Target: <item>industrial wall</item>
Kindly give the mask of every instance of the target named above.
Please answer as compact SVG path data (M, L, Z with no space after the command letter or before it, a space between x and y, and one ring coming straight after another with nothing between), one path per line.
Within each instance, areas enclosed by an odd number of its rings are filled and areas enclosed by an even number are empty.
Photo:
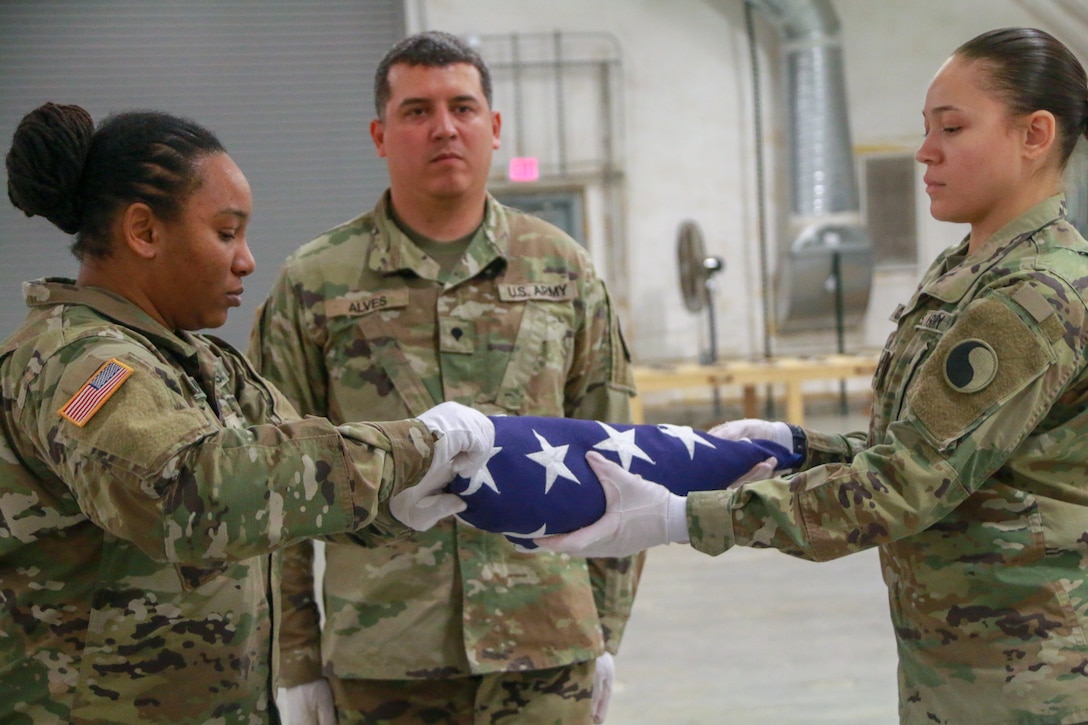
M400 0L367 0L366 4L331 0L189 0L180 3L133 0L0 0L0 138L6 155L15 126L26 113L46 101L84 106L97 121L114 111L156 109L194 118L214 131L248 177L253 191L254 214L247 234L258 268L247 281L243 304L216 333L244 349L256 306L263 300L284 257L304 241L368 208L386 184L385 162L375 156L367 127L373 115L372 71L387 48L404 34L404 7ZM23 280L45 276L74 276L78 265L68 249L71 239L41 218L26 219L3 195L0 204L0 338L11 332L26 314L19 286Z
M708 253L722 257L727 266L717 279L718 354L723 358L763 355L767 333L761 302L760 227L752 66L744 3L739 0L668 2L661 0L552 0L418 0L409 3L409 25L449 30L466 36L565 32L610 33L621 50L624 106L622 164L624 192L624 255L610 254L605 245L617 241L591 236L587 244L623 303L625 331L638 362L696 358L708 346L706 315L687 312L680 297L675 248L678 227L685 218L699 222ZM921 106L928 81L955 47L984 29L1029 24L1051 31L1077 51L1084 19L1061 11L1077 3L1004 0L914 0L910 1L830 0L840 22L851 130L862 171L867 158L911 158L922 138ZM870 302L861 323L846 330L847 351L879 348L890 330L888 318L895 305L909 296L929 260L942 248L960 240L967 228L931 221L919 173L914 186L916 261L875 265ZM779 49L772 31L757 14L754 25L759 69L765 163L768 234L774 235L782 209L783 136ZM835 333L826 329L806 334L778 334L771 320L771 349L777 354L834 352ZM776 240L769 241L773 284ZM626 269L615 268L618 257L625 259Z
M743 0L424 0L348 2L333 0L201 0L184 4L64 0L4 1L0 1L0 136L7 141L20 116L42 100L83 103L97 116L122 108L153 106L196 117L217 131L250 177L256 199L251 238L259 268L222 336L242 346L253 315L284 255L304 240L369 206L384 183L384 167L367 137L372 66L402 29L438 28L475 38L489 61L530 71L514 85L509 70L497 89L496 106L504 115L504 145L493 169L497 191L524 199L542 190L559 194L558 215L572 222L614 291L633 355L638 363L697 358L708 346L707 315L690 313L682 302L676 262L676 234L683 220L695 220L704 233L706 252L724 259L714 298L718 355L723 358L834 352L835 336L828 328L782 334L766 308L766 287L776 279L783 209L784 137L780 45L764 18L747 16ZM1085 25L1061 0L913 0L909 3L868 0L830 0L841 25L849 122L861 172L875 159L909 159L922 137L921 105L926 85L938 66L959 43L987 28L1029 24L1049 29L1076 49ZM930 220L919 178L901 194L914 212L908 252L874 264L869 306L845 334L848 352L879 348L889 330L888 315L911 292L927 261L966 230ZM25 220L5 201L0 210L0 336L12 330L23 315L18 283L27 277L75 272L63 235L41 220ZM540 157L542 180L520 184L507 180L512 157ZM759 194L757 148L763 150L764 194ZM513 51L507 41L515 35L525 40ZM510 64L512 52L521 53L523 65Z

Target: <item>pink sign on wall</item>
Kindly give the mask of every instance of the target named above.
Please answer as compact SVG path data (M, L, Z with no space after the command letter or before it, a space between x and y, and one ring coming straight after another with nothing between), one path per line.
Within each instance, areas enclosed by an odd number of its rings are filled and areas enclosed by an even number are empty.
M528 182L537 180L539 177L538 160L534 157L514 157L510 159L508 176L511 181L518 182Z

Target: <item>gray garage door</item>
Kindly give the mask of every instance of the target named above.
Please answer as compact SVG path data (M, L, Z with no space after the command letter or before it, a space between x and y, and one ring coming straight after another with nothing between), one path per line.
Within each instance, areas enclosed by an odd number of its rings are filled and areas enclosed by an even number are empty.
M217 333L244 349L255 308L264 297L283 258L300 243L369 207L386 184L384 161L376 157L367 131L372 112L372 73L383 52L404 33L403 0L188 0L184 2L149 2L143 0L0 0L0 137L5 155L19 118L45 101L82 104L98 120L112 111L149 107L191 117L214 130L248 177L254 192L254 216L249 237L259 267L248 283L245 303ZM25 316L20 289L21 280L50 275L74 275L77 264L68 251L69 239L43 219L27 219L11 205L0 193L0 338L6 337Z

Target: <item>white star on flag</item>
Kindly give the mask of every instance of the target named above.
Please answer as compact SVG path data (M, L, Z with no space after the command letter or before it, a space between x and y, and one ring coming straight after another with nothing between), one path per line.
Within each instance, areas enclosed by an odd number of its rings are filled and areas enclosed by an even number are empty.
M621 432L602 422L598 422L606 432L609 438L594 445L592 448L603 451L613 451L619 456L622 467L626 470L630 470L632 459L636 457L654 465L653 459L635 444L635 429L631 428Z
M579 484L581 483L571 470L565 465L564 460L570 445L552 446L544 437L534 430L534 434L541 446L541 451L535 453L527 454L526 457L546 468L545 493L549 492L553 484L560 476Z
M659 424L657 427L665 434L676 438L683 442L687 450L690 459L694 460L694 450L696 443L713 449L715 446L697 434L691 427L685 426L679 426L668 424Z
M492 458L504 449L496 446L492 448L487 461L470 477L468 485L461 495L470 495L476 493L484 484L496 493L500 493L498 487L488 466Z
M479 529L502 534L520 545L532 548L532 537L573 531L595 522L606 510L605 490L585 460L586 451L594 450L623 468L682 496L694 491L723 489L757 464L774 456L786 470L800 464L800 457L772 441L734 441L715 438L686 426L645 424L637 425L551 417L517 416L492 416L496 434L489 459L479 470L454 477L447 490L463 499L467 507L456 515L460 520Z

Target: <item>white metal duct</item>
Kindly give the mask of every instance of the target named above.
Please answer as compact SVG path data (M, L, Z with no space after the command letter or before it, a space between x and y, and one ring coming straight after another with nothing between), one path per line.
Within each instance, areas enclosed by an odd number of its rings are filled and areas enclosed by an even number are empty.
M778 329L784 331L856 324L867 308L872 275L872 244L861 222L858 190L848 118L839 22L829 0L748 0L778 32L783 60L788 121L790 214L784 237L785 247L778 264L778 298L776 308Z

